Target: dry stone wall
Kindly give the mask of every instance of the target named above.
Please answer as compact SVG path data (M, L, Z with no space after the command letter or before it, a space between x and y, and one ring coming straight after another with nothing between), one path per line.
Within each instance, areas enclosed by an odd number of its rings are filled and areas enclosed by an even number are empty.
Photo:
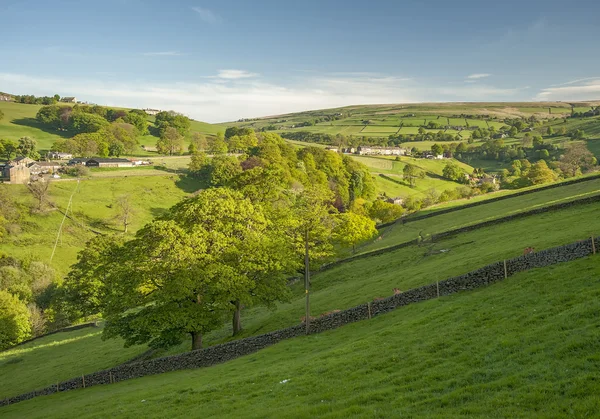
M600 239L595 237L594 242L589 239L494 263L468 273L414 289L380 300L364 304L316 319L310 323L310 334L319 333L389 312L403 306L489 285L515 273L578 259L588 256L600 249ZM172 356L121 365L113 368L85 375L51 386L0 401L0 406L4 406L44 395L86 387L112 383L129 379L185 369L208 367L256 352L283 340L305 335L306 329L304 323L287 328L264 334L209 347L205 349Z

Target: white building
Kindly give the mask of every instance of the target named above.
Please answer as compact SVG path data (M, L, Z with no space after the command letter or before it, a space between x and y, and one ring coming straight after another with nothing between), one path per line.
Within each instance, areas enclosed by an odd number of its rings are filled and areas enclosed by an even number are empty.
M357 150L357 154L362 155L394 155L399 156L407 154L407 150L403 148L397 147L379 147L363 146L359 146Z
M149 115L153 116L157 114L162 111L155 109L151 109L147 108L149 109L143 109L144 112Z

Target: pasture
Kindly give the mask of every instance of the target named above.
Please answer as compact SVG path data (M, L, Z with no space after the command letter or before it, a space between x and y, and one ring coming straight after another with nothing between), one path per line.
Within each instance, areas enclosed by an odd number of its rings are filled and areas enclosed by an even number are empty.
M492 416L517 417L526 412L542 417L558 415L580 417L593 416L600 408L600 402L596 396L600 390L595 374L598 364L596 331L600 326L600 319L596 314L599 283L591 279L600 275L600 265L594 257L521 273L488 287L407 306L371 320L354 323L332 331L281 342L260 352L209 368L175 372L41 397L2 408L5 418L91 417L106 416L131 417L162 417L167 411L170 417L189 417L191 411L201 409L203 417L241 416L250 418L267 416L344 418L349 417L406 417Z

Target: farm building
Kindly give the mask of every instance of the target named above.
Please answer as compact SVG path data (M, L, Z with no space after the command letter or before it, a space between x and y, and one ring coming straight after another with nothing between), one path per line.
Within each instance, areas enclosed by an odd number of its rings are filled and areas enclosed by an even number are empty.
M21 156L17 157L8 163L11 165L20 166L28 166L35 162L35 160L31 159L32 158Z
M28 167L24 165L5 165L3 172L3 177L8 179L10 183L17 184L27 184L29 181L31 176L30 171Z
M147 108L149 109L143 109L144 112L149 115L153 115L152 116L157 114L162 111L155 109L151 109Z
M88 161L84 164L88 167L133 167L134 165L130 160L122 158L92 158L87 160Z
M70 103L76 103L77 101L75 97L63 97L62 99L61 97L61 102Z
M0 95L0 101L8 101L6 102L12 101L12 97L8 95Z
M377 147L363 146L359 146L357 150L357 154L362 155L396 155L398 156L407 154L407 150L403 148L397 147Z
M90 158L71 158L73 159L69 160L68 165L85 165Z
M56 159L63 160L72 159L73 157L74 156L70 153L58 152L50 152L47 154L47 158L52 159Z
M387 197L386 202L389 203L397 205L402 205L404 201L404 199L400 197L395 197L397 198L388 198Z
M332 146L324 148L329 151L338 152L338 148L337 147L333 147Z
M34 162L33 164L29 165L29 169L32 175L36 175L56 172L62 168L62 164L58 162Z

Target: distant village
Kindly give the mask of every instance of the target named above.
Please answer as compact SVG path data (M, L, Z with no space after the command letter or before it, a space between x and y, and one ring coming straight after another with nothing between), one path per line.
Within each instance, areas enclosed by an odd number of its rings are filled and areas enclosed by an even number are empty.
M411 150L399 147L390 147L368 146L360 146L356 148L352 147L344 148L330 146L325 148L328 149L326 150L347 154L369 155L382 156L400 156L411 155ZM447 157L442 154L435 154L428 150L419 152L422 158L433 159L443 159Z
M70 168L81 166L91 168L113 168L132 167L153 164L149 160L114 158L101 158L97 157L89 158L73 158L73 154L56 152L50 152L46 155L47 161L37 161L27 157L19 156L9 161L5 164L0 164L0 181L13 184L27 184L32 181L39 180L43 180L48 177L58 179Z

